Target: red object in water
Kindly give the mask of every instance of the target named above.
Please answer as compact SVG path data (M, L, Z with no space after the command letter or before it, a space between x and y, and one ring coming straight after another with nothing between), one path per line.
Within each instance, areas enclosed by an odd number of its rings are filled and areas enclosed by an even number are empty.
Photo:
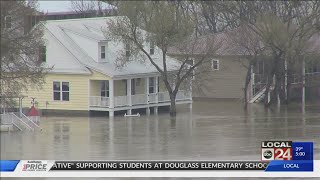
M33 105L30 110L31 111L29 111L27 116L39 116L39 114L35 107Z

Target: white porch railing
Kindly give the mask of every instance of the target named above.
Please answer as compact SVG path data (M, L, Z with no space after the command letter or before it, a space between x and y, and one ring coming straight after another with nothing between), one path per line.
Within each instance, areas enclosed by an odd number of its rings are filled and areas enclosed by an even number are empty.
M128 104L128 102L127 98L129 97L125 96L115 96L114 99L115 107L123 106L127 106Z
M150 94L149 95L149 103L157 103L157 99L158 95L157 93L152 93Z
M159 92L158 95L158 102L165 102L170 101L170 97L168 92Z
M136 105L142 105L147 104L147 99L149 99L149 103L151 104L167 102L170 102L170 97L168 92L160 92L156 93L153 93L149 94L149 98L147 98L147 94L140 94L132 95L131 98L131 102L133 106ZM110 105L110 98L106 97L96 96L92 96L90 97L89 98L89 106L96 107L109 107ZM114 107L118 107L129 106L129 96L115 96L114 99ZM179 90L177 94L176 99L178 101L188 100L192 100L192 95L190 91Z
M21 131L25 130L29 130L34 131L34 127L33 129L30 125L23 121L23 120L13 113L9 113L5 114L1 114L0 116L1 124L11 124L13 125Z
M89 98L89 105L92 106L107 107L109 107L110 104L109 97L96 96L92 96L90 97Z
M28 117L24 114L22 112L20 119L31 127L34 129L32 130L36 130L40 131L42 130L39 125L34 122ZM15 114L19 117L20 114L18 113Z
M189 91L185 91L182 90L178 91L178 92L176 96L176 100L184 100L191 99L191 92Z
M146 104L147 102L147 95L145 94L138 94L136 95L132 95L132 105Z

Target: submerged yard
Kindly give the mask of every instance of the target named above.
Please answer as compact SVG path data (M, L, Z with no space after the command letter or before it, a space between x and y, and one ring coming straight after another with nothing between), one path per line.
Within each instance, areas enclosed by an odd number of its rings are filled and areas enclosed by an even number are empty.
M155 115L127 118L118 115L112 119L105 117L42 117L41 122L42 132L1 132L1 159L42 159L65 160L110 160L114 159L139 160L246 160L260 160L260 152L261 141L268 140L312 141L316 144L320 143L319 135L320 131L320 108L313 106L307 107L305 114L301 113L300 108L295 106L278 110L265 110L263 106L253 105L248 112L244 112L240 103L230 102L195 102L191 113L187 106L181 106L176 120L170 119L168 113L161 113L157 116ZM320 151L319 146L315 145L315 159L320 159Z

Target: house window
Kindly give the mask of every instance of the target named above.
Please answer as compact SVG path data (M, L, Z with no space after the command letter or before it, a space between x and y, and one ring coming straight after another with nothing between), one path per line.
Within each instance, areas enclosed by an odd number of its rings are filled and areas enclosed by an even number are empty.
M109 97L109 81L101 81L101 96L104 97Z
M130 55L130 44L128 43L126 43L125 48L126 53L126 57L129 57Z
M151 41L150 44L150 55L154 55L155 46L153 41Z
M186 60L186 64L193 66L195 64L195 60L193 59L188 59L190 60ZM195 70L193 70L191 76L192 76L192 80L196 79L195 78Z
M62 101L69 101L69 82L62 82Z
M58 101L61 100L61 91L60 82L53 82L53 99Z
M154 93L155 91L155 78L154 77L150 77L149 80L149 93Z
M212 69L215 70L219 70L219 60L212 60Z
M12 26L12 20L11 16L5 16L5 28L9 28L8 29L12 27L11 24Z
M69 101L69 82L65 82L55 81L53 83L53 100L58 101Z
M39 60L42 62L46 62L46 46L40 46L39 51Z
M100 49L101 47L100 51L101 50L100 52L102 53L100 55L101 59L105 59L105 50L106 52L105 46L101 46Z
M310 64L306 69L306 73L316 73L320 72L320 63L312 63L314 64Z
M316 73L320 72L320 64L318 63L314 63L316 64L311 64L313 65L309 66L309 69L307 73Z

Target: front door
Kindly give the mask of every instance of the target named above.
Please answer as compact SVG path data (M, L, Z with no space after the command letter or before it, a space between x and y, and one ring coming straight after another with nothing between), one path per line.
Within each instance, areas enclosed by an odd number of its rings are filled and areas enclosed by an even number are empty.
M101 81L100 87L101 91L100 92L102 93L100 93L102 97L109 97L109 81Z
M101 92L100 90L101 100L101 105L103 106L107 106L107 98L105 97L109 97L109 81L101 81L100 85L101 89L100 87Z

